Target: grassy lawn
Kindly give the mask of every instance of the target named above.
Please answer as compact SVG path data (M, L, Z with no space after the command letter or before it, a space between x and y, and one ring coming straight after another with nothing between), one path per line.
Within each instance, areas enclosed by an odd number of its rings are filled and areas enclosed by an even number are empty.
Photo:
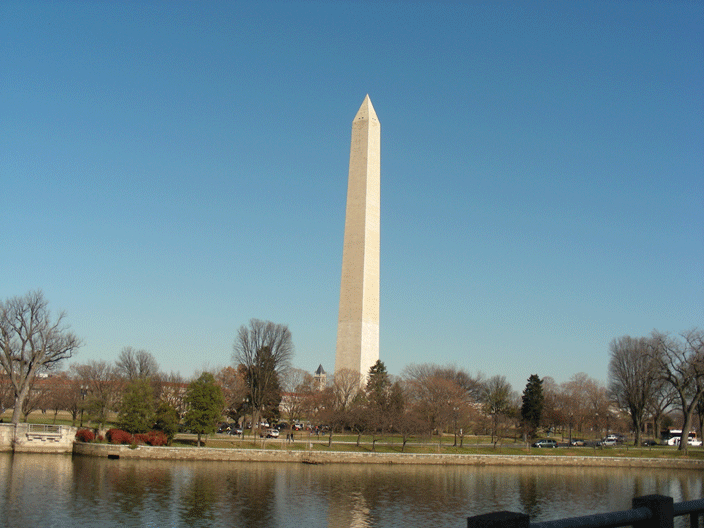
M521 440L512 438L504 438L494 447L490 436L465 436L462 442L463 447L459 447L460 439L457 439L457 446L453 446L454 435L411 438L402 452L402 437L394 436L377 437L376 446L372 449L372 436L362 435L357 446L358 435L333 434L332 445L328 448L328 437L324 435L317 436L304 431L296 432L294 443L285 441L286 432L278 439L262 439L253 437L250 431L246 431L243 438L220 434L209 435L202 438L206 446L211 448L288 450L321 452L388 453L488 455L519 455L581 457L591 457L678 458L684 457L675 447L669 446L634 447L633 445L622 445L610 447L577 447L550 449L527 448ZM70 414L60 411L54 420L54 412L41 413L37 411L30 414L28 422L41 424L72 425ZM195 445L196 435L179 434L173 442L174 446L189 447ZM689 447L687 459L704 459L704 447ZM2 413L0 417L5 423L10 422L12 410ZM562 438L556 437L558 441L562 443Z
M372 447L372 437L363 435L358 446L356 436L339 435L333 437L333 444L328 448L327 437L310 436L303 435L292 443L288 442L284 439L260 439L247 435L243 438L229 437L225 435L211 435L203 438L206 448L262 449L321 452L387 453L436 454L489 455L519 455L581 457L621 457L644 458L683 458L682 454L674 447L666 446L640 447L629 446L599 447L577 447L549 449L526 448L525 444L510 443L493 447L481 438L471 437L471 442L465 437L464 447L453 446L453 436L443 438L442 445L435 437L432 443L420 440L410 440L403 451L400 437L386 437L377 441L374 451ZM178 435L173 446L190 447L195 445L195 435ZM704 449L689 447L687 459L704 459Z

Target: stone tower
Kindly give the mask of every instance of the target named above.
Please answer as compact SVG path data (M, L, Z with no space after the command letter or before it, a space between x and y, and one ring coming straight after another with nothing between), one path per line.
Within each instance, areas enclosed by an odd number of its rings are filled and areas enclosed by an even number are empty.
M349 369L360 373L364 380L370 368L379 358L379 266L380 244L380 124L371 102L367 94L353 121L351 143L340 296L335 371Z

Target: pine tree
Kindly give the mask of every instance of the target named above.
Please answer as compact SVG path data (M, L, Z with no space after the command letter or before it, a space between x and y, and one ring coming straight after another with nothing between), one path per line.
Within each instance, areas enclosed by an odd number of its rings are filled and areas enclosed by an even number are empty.
M371 404L383 410L387 409L389 401L389 392L392 385L384 363L378 359L375 364L370 367L366 387L367 398Z
M544 396L542 390L542 381L536 373L529 377L528 382L522 396L521 416L527 429L527 433L532 437L539 426L544 404Z

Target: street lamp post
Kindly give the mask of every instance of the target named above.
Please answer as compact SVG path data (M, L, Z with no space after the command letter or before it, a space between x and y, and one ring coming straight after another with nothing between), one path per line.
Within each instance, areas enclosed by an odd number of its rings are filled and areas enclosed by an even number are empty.
M457 413L459 409L458 407L453 407L453 415L454 423L453 427L454 437L454 442L453 447L457 447Z
M84 403L86 395L87 395L87 387L83 386L82 385L80 389L81 393L81 413L80 426L83 427L83 422L85 403Z

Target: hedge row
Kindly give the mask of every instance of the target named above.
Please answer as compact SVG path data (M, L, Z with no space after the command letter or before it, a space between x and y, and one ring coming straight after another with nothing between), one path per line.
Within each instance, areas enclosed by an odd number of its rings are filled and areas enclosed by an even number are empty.
M154 446L162 446L168 444L168 437L161 431L151 431L147 433L133 435L125 431L118 429L109 429L106 434L107 441L112 444L125 444L129 445L136 444L144 444ZM76 440L83 442L91 442L95 440L95 435L93 431L89 429L79 429L76 434ZM98 440L102 440L101 436Z

